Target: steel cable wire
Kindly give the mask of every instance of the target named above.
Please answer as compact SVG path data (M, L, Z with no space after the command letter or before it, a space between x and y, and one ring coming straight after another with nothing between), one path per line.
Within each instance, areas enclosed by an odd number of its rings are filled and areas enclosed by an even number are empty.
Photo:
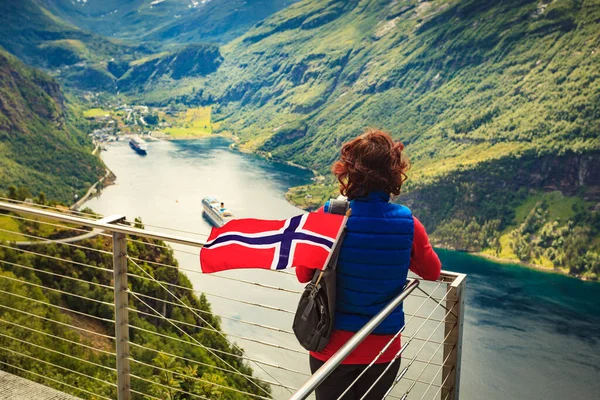
M9 249L17 251L23 253L34 255L59 261L66 262L74 265L78 265L83 267L95 269L100 270L107 272L113 272L113 270L79 262L71 260L68 260L57 257L22 249L15 247L8 246L0 243L0 247Z
M112 254L112 252L92 248L71 243L63 241L65 239L53 239L45 238L20 232L10 231L11 230L0 229L1 232L4 232L18 234L28 238L37 239L40 241L38 242L29 242L33 246L42 245L52 243L64 245L71 247L100 253L105 254ZM18 244L24 241L9 241ZM94 233L91 231L87 233ZM67 239L73 239L71 238L64 238Z
M428 392L431 387L436 385L433 384L433 382L437 377L439 373L443 370L444 365L441 366L441 367L437 369L436 373L429 383L426 390L421 398L421 400L423 400L425 396ZM449 374L446 375L446 376L439 386L438 389L432 398L436 398L439 393L444 386L446 382L451 375L451 373L454 369L454 367L452 367ZM445 359L444 360L443 364L445 364L449 357L451 356L452 352L449 352ZM439 349L435 352L439 351Z
M172 325L191 339L199 345L210 352L210 353L229 367L233 369L236 373L240 374L240 371L234 367L200 342L186 332L182 329L173 323L168 321ZM135 297L140 301L147 307L153 311L162 318L164 318L161 313L157 311L142 300L134 294ZM172 296L181 302L184 306L188 306L184 302L177 297L171 292L163 286L160 282L155 280L158 284ZM247 381L251 383L267 394L269 394L265 389L248 378ZM192 311L192 312L206 324L212 327L205 319L198 314ZM140 270L149 275L149 274L138 265L134 263ZM229 344L233 346L227 339L224 335L222 335ZM269 374L270 377L277 381L277 380ZM268 374L264 369L263 371ZM128 290L128 292L133 293Z
M219 318L227 320L232 322L236 322L255 327L261 328L272 331L277 332L284 333L289 335L293 335L295 334L291 331L283 329L260 324L253 322L225 316L220 315ZM158 298L136 292L132 292L139 296L161 302L171 305L181 307L181 303L175 303L168 300ZM200 313L211 315L214 313L189 306L188 308Z
M203 294L227 300L260 308L268 309L274 311L295 315L295 312L290 310L284 309L277 307L258 303L250 302L243 300L233 298L208 292L202 290L198 290L180 285L158 280L152 277L148 278L135 274L128 273L127 275L133 277L149 281L157 282L163 284L173 287L189 291L194 293Z
M145 397L149 398L153 400L165 400L139 391L133 389L129 389L130 391L131 392Z
M84 233L88 233L92 232L91 230L81 229L83 228L70 227L65 225L61 225L45 221L32 219L16 215L10 214L5 214L5 216L16 219L40 224L47 225L55 227L62 228L70 230L79 231ZM108 237L112 237L111 235L103 232L98 232L98 235Z
M129 242L131 242L146 245L160 248L170 250L174 250L171 246L167 245L162 245L146 242L145 242L141 240L131 239L133 238L129 237L126 240Z
M161 226L149 224L142 222L143 225L149 227L155 228L172 231L175 232L183 233L187 233L192 235L206 237L210 237L208 236L210 235L197 232L190 231L172 228ZM124 221L131 224L135 224L138 222L126 220Z
M82 362L112 371L116 371L116 369L111 367L103 366L105 365L100 364L71 355L55 350L51 349L20 339L4 334L0 332L0 336L26 344L40 349L74 359L78 361Z
M234 278L221 275L213 274L204 274L204 276L209 276L215 278L247 284L258 287L272 290L280 292L291 293L297 295L301 295L303 292L299 290L294 290L270 285L257 282L250 281L238 278Z
M284 367L261 360L253 359L246 356L230 353L223 350L212 348L207 348L217 353L237 358L251 362L256 363L270 367L283 370L305 376L310 376L310 375L299 371ZM154 335L173 340L179 342L191 345L202 348L206 346L187 341L183 339L148 330L134 325L130 325L130 328L143 332Z
M112 386L117 387L116 383L105 381L99 378L68 368L43 360L9 349L4 347L0 347L0 350L8 351L19 356L28 358L33 360L39 362L58 368L80 375L86 378L90 379Z
M427 389L424 393L420 400L422 400L427 393L429 389L433 385L433 381L437 376L437 375L443 368L445 363L448 359L451 354L451 351L442 362L442 365L438 368L438 372L434 376L429 383ZM409 388L402 397L402 399L406 399L416 384L414 381ZM441 343L430 356L430 362L435 356L441 348ZM425 365L416 379L418 380L423 374L427 368L428 365ZM456 323L448 333L445 338L447 338L453 331L456 326Z
M415 362L417 356L423 348L423 345L421 348L406 367L402 370L384 396L383 399L387 396L399 381L404 378L406 373L411 365ZM382 377L389 369L391 366L391 362L378 377L369 388L361 398L360 400L364 400L368 393L372 390ZM442 341L430 359L426 362L421 374L415 379L413 381L412 385L414 386L418 382L422 374L431 363L435 355L441 346L444 342ZM399 352L395 355L394 360L398 359L403 352L407 346L403 346ZM430 381L430 385L434 384ZM443 365L439 368L443 368ZM445 340L448 336L443 339ZM431 333L433 334L435 331Z
M18 282L28 285L51 291L57 292L62 294L72 296L105 305L113 308L115 304L102 301L71 293L41 285L26 281L14 278L9 277L5 275L0 274L0 278Z
M48 271L16 263L13 263L8 261L0 260L0 264L1 263L33 271L46 274L57 277L70 280L92 285L108 289L113 290L112 286L107 285L78 278L68 276Z
M58 305L24 296L11 292L0 289L0 293L6 294L26 300L58 309L59 309L68 313L73 313L92 318L96 319L100 321L111 323L115 324L115 321L113 320L89 314L79 311L64 307Z
M165 385L161 383L157 382L138 376L134 374L130 374L130 377L133 378L158 386L162 387L166 389L176 391L184 394L190 396L204 400L212 400L202 395L195 394L184 390Z
M383 399L389 394L406 373L415 361L418 355L424 348L427 343L433 343L429 341L425 341L421 346L414 356L409 362L409 363L401 372L396 378L386 394ZM440 321L436 326L427 339L430 339L439 327L443 321ZM453 310L456 304L445 314L444 320L450 314L451 310ZM445 343L446 336L440 343L439 341L439 346ZM412 385L413 387L416 383L416 380ZM449 293L447 291L445 298ZM404 399L407 397L403 396L402 398ZM453 327L451 331L455 328ZM417 380L421 377L419 376Z
M427 298L430 298L438 304L438 306L439 306L447 311L449 310L442 304L441 305L441 300L439 301L435 298L430 296ZM428 294L423 289L419 288L416 288L425 294L426 295ZM452 314L455 318L459 318L453 312Z
M188 362L203 366L204 367L213 368L223 372L231 373L232 371L226 369L218 366L206 363L170 353L161 350L155 349L150 348L130 341L129 344L147 351L152 351L157 353L161 353L170 357L176 358ZM269 385L282 387L284 388L288 388L292 390L296 390L296 388L280 384L257 377L245 374L241 374L245 377L253 379L260 381Z
M18 204L32 208L37 208L50 209L55 211L59 213L63 213L67 211L60 208L34 203L29 203L24 201L12 199L0 196L0 201L5 201L9 203ZM72 209L69 209L68 212L69 213L88 216L95 218L93 219L99 219L103 217L101 215L97 214L88 213Z
M284 333L290 335L296 335L291 331L280 328L273 327L260 324L250 321L243 320L235 318L219 315L219 318L234 322L240 323L277 332ZM142 297L156 301L163 302L172 305L181 307L182 305L180 303L176 303L163 299L161 299L151 296L132 291L131 293ZM196 308L189 306L185 307L197 312L206 314L213 315L212 313L207 311ZM414 336L406 336L409 338L420 341L426 341L426 339ZM434 321L438 322L442 320L433 319L433 318L429 321ZM425 319L425 317L415 316L418 318ZM434 341L429 341L432 343L438 343L440 342Z
M114 340L115 338L112 336L107 335L82 328L62 322L54 320L25 311L10 307L0 304L0 307L13 311L17 312L33 317L65 326L82 331L88 333Z
M306 354L306 352L276 344L266 342L256 339L238 335L229 333L228 336L236 338L242 340L248 341L266 346L288 351L304 355ZM206 330L210 332L218 333L219 331L206 327L199 326L195 324L168 318L164 318L165 320L176 323L180 324L197 329ZM154 318L157 316L143 311L130 308L127 307L128 311L134 312Z
M426 382L422 382L420 379L422 375L429 365L432 365L433 358L437 353L441 347L443 342L438 345L438 346L430 358L425 364L420 374L413 380L411 385L409 391L418 383L428 384ZM397 384L400 380L405 378L405 374L407 373L410 366L414 363L416 359L416 355L411 361L408 366L403 369L395 380L392 385L388 390L388 392L384 395L383 399L385 399ZM383 374L383 372L364 395L368 394L379 380ZM428 383L430 387L439 385L432 384L435 377ZM441 370L448 357L442 361ZM408 392L401 397L405 400L408 395ZM447 338L454 328L448 333L448 335L444 338ZM363 400L364 396L360 399ZM422 350L420 348L419 352Z
M265 400L270 400L272 399L263 396L254 394L230 387L196 377L183 374L176 371L169 370L161 367L143 362L130 357L129 356L129 360L141 365L159 370L161 371L170 373L177 376L182 376L194 380L194 381L210 385L238 393Z
M412 341L413 340L423 340L419 338L416 338L416 334L423 328L426 323L436 310L435 308L434 308L420 326L404 345L400 349L391 361L365 393L361 399L364 399L381 378L391 367L394 361L398 359ZM384 347L382 351L376 355L375 359L361 373L342 394L338 399L339 399L347 393L350 389L360 378L375 362L399 335L400 333L404 331L406 324L405 324ZM430 343L431 337L435 331L435 329L428 338L424 340L424 344L414 357L409 366L416 361L416 358L426 343ZM423 301L417 312L426 303ZM439 326L445 319L439 321L438 327ZM441 284L441 283L433 290L435 291ZM407 366L403 372L405 372L408 368ZM388 392L389 393L393 387L393 385ZM445 298L448 294L446 292ZM443 340L440 344L443 344Z
M106 354L112 356L116 356L116 354L106 350L101 349L81 343L77 342L48 333L32 328L12 322L0 318L0 322L6 323L24 329L49 337L67 342L71 344L77 345L83 347Z
M429 336L424 342L421 347L410 361L408 365L404 368L396 378L392 385L384 396L384 399L391 391L396 385L404 376L409 369L416 360L421 351L422 351L427 343L431 343L430 339L445 319L450 315L451 311L454 307L452 307L445 315L443 320L439 322ZM384 373L388 370L391 365L391 363L382 373L365 394L365 395L369 393L377 382L380 380ZM399 358L406 348L410 342L410 340L406 345L402 347L398 353L394 356L394 361ZM426 363L424 370L430 364L433 358L429 358L431 359ZM446 343L445 342L447 335L440 343L439 341L439 346ZM420 378L420 374L413 383L413 385L417 383L415 382ZM419 331L423 327L426 321L419 327ZM447 291L445 298L449 293ZM431 312L435 311L435 309Z

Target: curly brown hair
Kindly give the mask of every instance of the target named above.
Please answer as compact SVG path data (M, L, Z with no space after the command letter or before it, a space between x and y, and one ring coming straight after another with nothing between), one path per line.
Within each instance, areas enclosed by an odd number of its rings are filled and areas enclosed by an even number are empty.
M340 183L340 193L351 199L364 196L373 191L384 191L392 196L400 194L402 184L407 178L405 173L409 167L409 161L401 154L405 146L400 142L395 142L388 133L374 129L368 129L365 133L346 143L342 146L340 159L332 165L332 171Z

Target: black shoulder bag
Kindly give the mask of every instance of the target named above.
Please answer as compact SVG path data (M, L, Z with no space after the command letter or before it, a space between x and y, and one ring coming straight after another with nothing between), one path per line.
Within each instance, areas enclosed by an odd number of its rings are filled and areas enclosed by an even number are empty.
M312 280L305 288L301 296L293 322L293 330L298 341L308 351L320 351L328 344L333 327L336 297L336 268L340 250L345 234L345 225L339 239L336 243L328 263L320 273L315 273ZM331 199L328 212L336 214L347 214L349 203L345 200L337 200Z

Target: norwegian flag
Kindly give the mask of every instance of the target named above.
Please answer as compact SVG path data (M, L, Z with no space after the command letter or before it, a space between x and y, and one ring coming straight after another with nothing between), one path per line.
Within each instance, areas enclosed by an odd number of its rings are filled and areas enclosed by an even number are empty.
M200 260L202 273L210 273L224 270L246 268L274 269L279 270L298 266L302 266L315 269L322 269L327 263L335 243L339 238L346 219L343 215L314 212L282 220L239 219L230 221L220 228L213 228L207 242L200 251Z

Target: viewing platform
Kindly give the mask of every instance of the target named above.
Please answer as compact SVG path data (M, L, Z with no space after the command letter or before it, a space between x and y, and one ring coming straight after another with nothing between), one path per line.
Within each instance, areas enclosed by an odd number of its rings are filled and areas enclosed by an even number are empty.
M297 399L314 398L314 390L399 304L404 303L406 323L395 335L403 340L396 358L402 358L400 370L385 399L459 399L459 392L466 275L444 271L438 281L423 281L411 274L403 291L369 322L315 374L310 374L307 352L297 342L292 330L292 321L302 289L293 271L239 270L203 275L198 264L198 252L206 238L196 233L149 225L142 228L140 223L119 215L106 217L77 211L0 199L0 216L16 221L29 230L0 229L1 234L19 237L13 241L0 241L0 370L0 399L165 399L168 393L176 393L190 399L219 399L227 392L234 398L263 399ZM41 227L60 229L60 238L52 239L37 234ZM16 386L15 392L3 392L3 382L36 382ZM79 241L64 241L67 235L83 238Z
M8 373L0 370L0 399L23 400L80 400L80 399L62 392L40 384Z

